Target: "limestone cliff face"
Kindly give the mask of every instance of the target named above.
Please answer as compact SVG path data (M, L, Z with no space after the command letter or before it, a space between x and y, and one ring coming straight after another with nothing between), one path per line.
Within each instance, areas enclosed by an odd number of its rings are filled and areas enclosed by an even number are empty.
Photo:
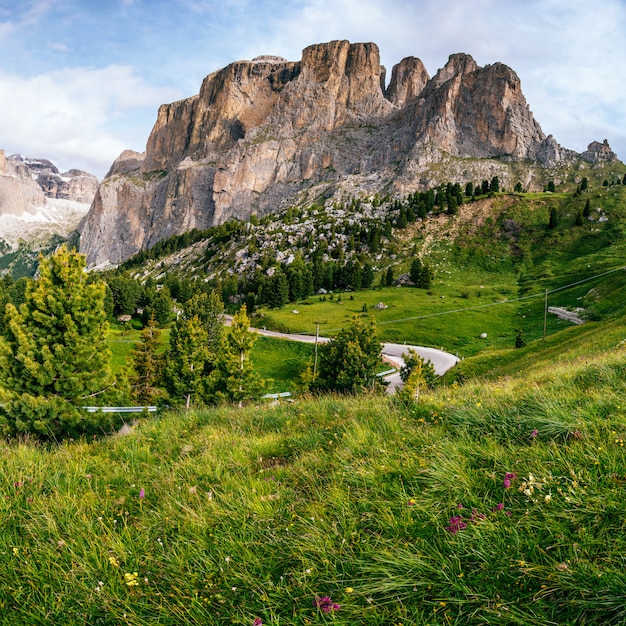
M30 208L45 206L45 198L64 200L85 204L89 204L93 201L99 182L95 176L75 168L61 174L56 166L47 159L38 159L26 158L20 155L12 155L7 158L4 151L0 151L0 184L3 191L0 206L0 215L8 213L19 216Z
M376 44L335 41L306 48L299 63L276 57L259 57L251 61L239 61L206 77L198 95L161 107L144 154L125 152L113 165L82 224L80 246L90 265L117 263L163 238L195 227L204 228L234 217L245 219L252 214L274 211L293 202L320 183L326 183L325 194L338 192L347 179L362 189L375 176L379 190L386 185L392 190L413 184L416 189L426 169L444 153L464 157L503 157L514 159L560 160L566 154L552 138L546 138L526 104L517 75L502 63L480 68L468 54L451 55L449 62L431 79L419 58L408 57L393 68L389 87L384 90L385 74Z
M42 189L32 178L30 170L26 164L12 159L7 159L4 151L0 150L0 216L5 215L20 216L31 207L42 205L45 201Z

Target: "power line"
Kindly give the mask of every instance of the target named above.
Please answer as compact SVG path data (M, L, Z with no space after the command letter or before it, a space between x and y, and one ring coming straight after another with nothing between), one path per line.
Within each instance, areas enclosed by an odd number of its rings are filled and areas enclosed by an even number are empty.
M508 299L492 303L470 307L428 314L406 318L377 322L377 325L381 325L398 323L462 312L487 308L520 301L528 299L545 298L546 292L543 293L533 294L516 298ZM547 295L599 278L620 271L626 270L626 267L620 267L570 284L547 291ZM330 329L325 332L330 332L342 329Z

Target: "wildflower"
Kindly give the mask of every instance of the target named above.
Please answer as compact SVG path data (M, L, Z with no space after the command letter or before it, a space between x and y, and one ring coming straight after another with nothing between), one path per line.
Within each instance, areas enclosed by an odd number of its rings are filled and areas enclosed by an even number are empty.
M504 505L503 503L499 503L494 507L492 509L493 512L502 510L504 509Z
M139 498L141 499L145 498L145 489L143 488L141 488L139 494Z
M546 494L544 498L545 503L550 503L552 499L552 494L550 493L548 494Z
M454 516L449 519L449 524L446 528L446 531L453 535L454 535L460 530L467 528L467 523L462 520L464 519L460 516Z
M345 591L347 592L345 593L352 594L354 591L355 590L351 587L347 587Z
M504 479L503 484L505 488L505 489L509 489L511 487L512 481L514 481L516 477L516 474L507 472Z
M408 500L408 506L415 506L416 502L416 500L412 498Z
M534 439L535 438L538 436L538 431L539 430L535 429L531 432L530 437Z
M316 596L313 601L313 606L316 608L321 610L326 613L337 610L341 607L339 604L333 602L329 596Z
M263 622L262 622L261 618L257 617L253 620L252 625L253 626L263 626Z
M110 556L109 558L109 562L112 566L117 567L119 567L119 562L115 556Z
M139 584L138 579L137 581L138 575L137 571L132 573L125 573L124 576L126 582L125 584L130 587L138 586Z

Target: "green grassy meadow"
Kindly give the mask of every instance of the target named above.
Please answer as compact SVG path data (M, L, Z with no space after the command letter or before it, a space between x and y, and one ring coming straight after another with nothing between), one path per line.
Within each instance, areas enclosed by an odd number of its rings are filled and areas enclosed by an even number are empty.
M326 624L622 624L626 619L623 516L626 457L626 356L623 340L597 354L575 355L491 382L452 383L422 396L419 404L403 405L385 396L301 398L292 403L164 414L140 422L130 435L44 446L27 440L5 442L0 462L0 569L0 624Z
M171 410L138 420L130 434L44 445L27 438L2 441L0 472L0 625L198 625L298 626L321 624L380 626L496 625L617 626L626 623L626 535L624 523L626 472L626 317L624 313L626 186L574 198L563 194L524 194L497 217L523 225L512 256L510 242L492 237L494 224L470 225L452 241L439 241L429 251L436 275L431 289L388 288L342 293L322 301L317 296L263 313L252 322L312 334L331 335L362 313L374 316L381 339L441 347L464 359L415 403L383 395L313 397L294 393L293 402L260 402L240 409L226 406L183 412ZM313 347L259 336L251 357L271 392L296 391L295 379L312 355ZM125 366L140 331L111 326L109 340L116 372ZM591 317L578 327L550 315L543 340L544 293L548 289L550 306L582 307ZM610 219L571 226L587 196L598 202ZM559 228L546 229L546 218L552 206L559 205ZM517 328L523 330L526 346L514 349ZM410 259L399 260L395 275L408 270ZM381 301L389 307L379 312L372 307Z

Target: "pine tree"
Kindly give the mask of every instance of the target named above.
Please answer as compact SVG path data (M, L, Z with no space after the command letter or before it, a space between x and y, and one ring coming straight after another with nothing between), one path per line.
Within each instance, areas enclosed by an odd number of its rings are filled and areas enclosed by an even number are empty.
M587 218L589 217L591 213L591 208L590 201L591 200L587 199L582 213L583 217Z
M394 275L393 268L389 267L385 275L384 280L384 285L389 286L393 285L394 279Z
M107 390L112 390L114 383L109 367L110 352L106 343L108 325L104 308L105 284L100 281L90 281L85 271L85 257L62 246L48 259L40 257L39 279L27 283L23 304L17 308L13 303L6 305L4 336L0 342L0 383L8 392L8 400L0 410L5 432L9 434L28 432L47 437L73 436L110 427L112 422L101 413L85 414L81 406L105 401Z
M375 322L371 317L368 323L355 316L350 327L341 330L333 340L319 347L319 376L317 384L322 389L346 392L377 388L382 388L383 383L376 375L376 371L381 362L381 345L377 335Z
M190 407L192 398L201 399L206 376L210 373L212 366L212 360L208 345L208 335L197 315L190 318L180 318L172 328L170 336L170 345L166 354L165 383L166 388L174 402L183 400L187 411Z
M410 280L416 285L420 284L422 274L423 266L422 261L418 258L414 258L411 264L409 274Z
M437 378L434 368L430 360L423 359L414 349L409 348L408 351L402 354L402 358L404 363L400 370L400 376L403 382L407 382L412 372L418 369L420 373L421 382L420 384L424 386L433 387L434 383Z
M218 357L215 370L211 378L211 393L216 400L236 402L241 407L244 401L256 398L260 395L265 383L254 370L250 356L252 348L258 336L249 330L250 323L245 305L233 316L231 325L226 332L220 353Z
M130 378L130 383L132 395L135 401L144 406L152 405L163 395L163 391L159 388L163 378L162 366L164 357L159 353L161 331L152 315L140 336L140 341L130 353L133 361L134 372Z
M194 295L191 299L186 302L182 314L183 319L198 318L207 334L207 345L209 352L213 355L217 355L220 348L223 335L223 316L224 306L219 296L215 291L208 294L204 293Z
M551 229L555 229L558 224L558 215L557 211L555 207L551 207L548 228Z

